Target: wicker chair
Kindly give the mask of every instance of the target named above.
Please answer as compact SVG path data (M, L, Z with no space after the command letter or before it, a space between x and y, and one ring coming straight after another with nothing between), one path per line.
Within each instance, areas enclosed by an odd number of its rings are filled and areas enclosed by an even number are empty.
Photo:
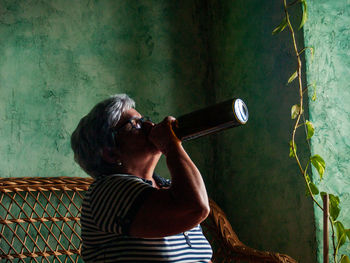
M84 262L80 257L81 246L80 229L80 213L82 200L84 193L92 182L92 178L60 177L41 178L37 177L29 177L25 178L0 178L0 262ZM288 256L276 253L258 251L244 245L236 235L222 210L211 200L210 202L211 210L210 215L203 225L204 231L214 249L213 262L263 262L292 263L297 262Z

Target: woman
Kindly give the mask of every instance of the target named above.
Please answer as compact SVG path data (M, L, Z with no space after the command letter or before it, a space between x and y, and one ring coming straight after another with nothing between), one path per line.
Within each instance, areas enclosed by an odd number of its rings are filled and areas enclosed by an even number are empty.
M135 105L134 101L125 94L118 94L97 104L79 123L71 138L71 143L76 162L90 175L95 179L86 194L83 203L81 220L82 226L82 255L85 262L210 262L212 252L209 244L203 235L199 224L208 216L209 210L208 198L203 180L200 173L185 151L172 130L171 125L176 120L172 117L166 117L160 124L155 124L145 118L134 109ZM154 170L162 154L164 154L173 181L166 180L154 174Z

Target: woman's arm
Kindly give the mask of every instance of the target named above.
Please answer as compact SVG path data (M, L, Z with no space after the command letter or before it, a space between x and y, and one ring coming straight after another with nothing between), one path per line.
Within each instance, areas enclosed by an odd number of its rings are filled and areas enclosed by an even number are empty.
M180 141L176 137L172 131L171 124L175 119L168 116L164 121L153 128L150 134L150 140L165 155L167 164L172 178L172 184L170 188L166 189L152 189L152 193L148 197L141 206L130 226L129 233L132 236L143 237L147 238L168 236L189 230L203 221L209 215L209 204L206 189L203 180L199 171L183 148Z

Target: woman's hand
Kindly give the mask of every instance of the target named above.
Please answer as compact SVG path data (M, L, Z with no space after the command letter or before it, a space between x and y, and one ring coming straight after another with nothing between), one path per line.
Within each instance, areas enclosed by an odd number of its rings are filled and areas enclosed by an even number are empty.
M175 117L168 116L161 122L152 127L152 129L151 129L148 137L151 142L166 156L168 155L169 151L181 145L181 141L177 138L172 128L172 123L176 121Z

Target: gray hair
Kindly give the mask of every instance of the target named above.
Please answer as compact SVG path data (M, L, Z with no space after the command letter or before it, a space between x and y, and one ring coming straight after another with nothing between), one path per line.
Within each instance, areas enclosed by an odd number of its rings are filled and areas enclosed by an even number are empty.
M115 145L114 137L111 129L117 125L123 112L135 107L135 101L125 94L116 94L94 106L92 110L85 116L81 120L71 136L71 144L74 154L74 159L86 173L95 178L105 173L110 165L105 162L102 157L102 152L104 147L114 147Z

